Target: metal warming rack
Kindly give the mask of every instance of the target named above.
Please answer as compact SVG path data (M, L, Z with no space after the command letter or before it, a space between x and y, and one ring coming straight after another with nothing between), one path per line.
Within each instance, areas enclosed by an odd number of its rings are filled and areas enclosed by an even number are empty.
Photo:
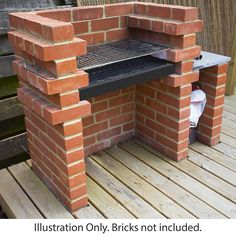
M88 46L88 50L87 54L79 57L77 57L77 67L86 71L89 75L89 84L87 87L80 89L80 97L82 100L106 93L132 85L146 82L150 80L158 79L174 73L175 67L174 65L166 61L158 59L150 55L163 51L168 50L168 48L157 43L140 41L138 40L128 39L119 41L103 43L101 44Z

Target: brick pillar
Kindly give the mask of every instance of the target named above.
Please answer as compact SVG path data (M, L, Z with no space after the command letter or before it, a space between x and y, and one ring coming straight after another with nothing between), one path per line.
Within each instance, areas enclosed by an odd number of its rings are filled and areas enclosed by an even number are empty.
M137 86L136 97L136 135L143 140L174 160L178 161L187 157L188 153L189 120L190 108L190 95L192 90L191 83L199 80L199 72L193 72L193 59L200 54L201 48L196 45L196 32L202 31L202 21L198 19L198 12L197 8L159 4L139 3L134 3L134 15L128 16L128 26L131 27L136 38L148 41L154 41L168 45L172 48L168 51L160 52L155 55L158 58L167 60L176 63L176 74L171 75L158 81L153 81Z
M17 92L19 100L23 103L29 150L32 161L32 167L34 171L47 185L55 194L60 201L72 212L86 205L87 204L86 181L84 158L82 127L82 117L89 115L91 112L91 106L89 102L80 100L78 89L88 85L88 74L81 70L77 70L76 56L81 55L86 53L87 46L85 41L74 37L74 30L71 24L38 16L32 13L19 13L15 14L10 14L10 24L13 31L9 32L9 39L16 55L16 59L13 64L14 69L20 81L20 87ZM38 64L35 66L29 66L34 63Z
M197 133L197 139L207 145L211 146L217 144L220 140L220 136L222 121L222 117L224 101L225 85L227 77L227 70L228 64L222 64L203 69L200 72L200 78L199 82L203 91L205 91L207 95L207 103L203 114L199 121Z

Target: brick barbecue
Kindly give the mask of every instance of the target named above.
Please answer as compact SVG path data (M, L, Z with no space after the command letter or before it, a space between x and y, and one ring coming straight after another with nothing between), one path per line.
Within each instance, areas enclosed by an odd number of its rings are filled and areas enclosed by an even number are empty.
M177 161L186 158L188 154L189 134L190 97L192 89L191 83L198 81L207 95L207 105L198 128L198 139L208 145L213 145L219 142L220 136L224 98L227 64L219 65L204 69L200 72L193 70L193 59L200 55L201 49L196 43L196 33L202 30L203 22L198 19L198 9L194 7L188 7L169 5L131 2L129 3L81 7L22 13L13 13L9 15L11 30L9 38L16 56L13 66L20 82L18 98L23 103L28 140L28 144L34 172L41 178L67 208L72 212L87 205L88 200L86 191L85 156L131 138L135 136L154 147L162 153ZM89 73L77 66L78 57L85 56L90 45L129 39L166 45L167 49L155 53L155 58L167 61L174 65L174 72L161 78L157 75L148 81L129 85L109 92L84 99L80 99L80 91L89 86Z

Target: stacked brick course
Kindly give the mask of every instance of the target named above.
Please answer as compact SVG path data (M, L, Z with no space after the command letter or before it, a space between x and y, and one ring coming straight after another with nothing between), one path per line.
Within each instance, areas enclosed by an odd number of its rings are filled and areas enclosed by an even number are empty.
M195 45L196 41L196 33L202 30L202 21L198 19L198 13L196 8L160 4L138 3L115 4L100 6L80 7L25 13L18 13L10 14L10 23L12 30L9 34L9 39L14 49L16 57L13 65L20 81L18 96L24 107L29 147L33 169L71 212L87 204L86 181L84 156L103 149L121 141L128 139L135 135L156 148L173 159L178 161L187 157L188 147L189 122L191 83L199 80L199 72L193 72L193 58L200 54L200 47ZM176 64L176 73L165 78L126 88L92 98L88 101L80 101L79 89L88 85L88 73L77 69L76 56L86 54L87 45L128 38L141 39L160 43L170 46L169 50L155 55L156 57L170 61ZM220 119L222 112L222 88L225 80L223 67L214 67L211 71L205 70L201 74L201 82L203 87L210 91L206 112L200 123L199 132L199 139L210 145L217 142L219 134ZM34 64L44 69L40 74L25 68L25 63ZM205 77L205 75L213 77L210 83Z

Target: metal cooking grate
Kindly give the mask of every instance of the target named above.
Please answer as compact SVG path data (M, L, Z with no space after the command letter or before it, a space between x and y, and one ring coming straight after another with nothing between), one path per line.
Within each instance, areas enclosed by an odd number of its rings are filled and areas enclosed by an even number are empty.
M119 41L102 43L102 44L88 46L88 50L87 54L83 55L84 56L77 57L77 66L81 69L86 70L114 63L131 59L149 55L153 54L159 51L165 50L168 48L155 43L153 43L136 40L126 39L128 40L123 40Z

